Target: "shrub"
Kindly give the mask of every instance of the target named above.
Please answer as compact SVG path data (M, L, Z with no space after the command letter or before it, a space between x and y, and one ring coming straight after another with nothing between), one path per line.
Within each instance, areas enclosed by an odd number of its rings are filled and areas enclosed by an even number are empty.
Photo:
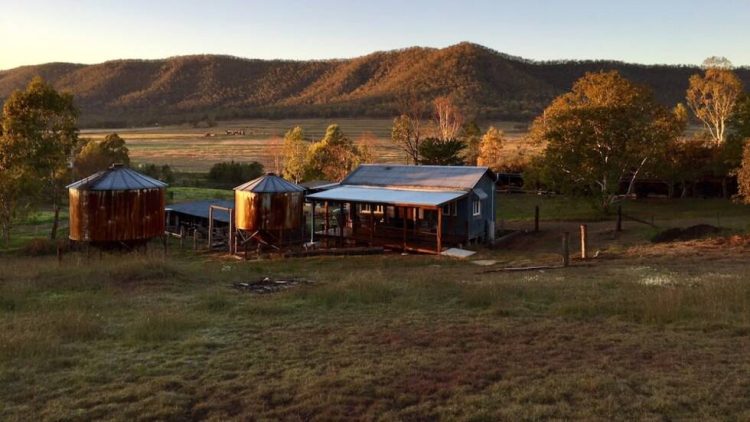
M231 161L214 164L209 171L208 179L222 186L233 187L261 176L264 172L264 166L258 162L244 163Z
M22 254L29 256L37 256L52 255L56 254L59 247L67 251L67 245L63 242L47 239L49 238L33 238L22 249Z

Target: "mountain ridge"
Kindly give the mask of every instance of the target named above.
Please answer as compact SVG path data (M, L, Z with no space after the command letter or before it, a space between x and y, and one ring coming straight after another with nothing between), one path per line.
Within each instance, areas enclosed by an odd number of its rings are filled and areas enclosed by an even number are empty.
M83 126L134 125L156 123L178 123L198 120L207 116L220 119L255 117L277 118L296 117L392 117L398 112L398 97L413 93L427 101L439 95L451 95L471 117L529 120L538 114L555 96L567 91L575 80L587 72L615 69L628 78L651 87L659 101L671 106L683 99L689 76L701 70L695 66L671 65L644 65L613 61L535 61L505 54L477 44L465 42L444 48L412 47L396 50L380 51L349 59L303 60L272 60L250 59L226 55L200 55L178 56L162 59L119 59L96 64L53 63L26 66L0 71L0 100L4 100L13 90L23 88L35 75L40 75L58 89L73 93L81 110L81 122ZM746 86L750 88L750 68L735 69Z

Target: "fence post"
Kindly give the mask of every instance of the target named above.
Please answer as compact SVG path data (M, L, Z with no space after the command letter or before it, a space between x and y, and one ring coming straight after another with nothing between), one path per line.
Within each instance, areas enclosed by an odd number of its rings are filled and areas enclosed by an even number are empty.
M539 232L539 220L540 210L538 205L535 206L534 226L534 230L535 232Z
M193 250L196 251L197 251L198 247L197 236L197 229L193 229Z
M563 266L568 268L569 264L569 232L564 232L562 238L562 244Z
M581 244L581 258L585 260L587 257L587 225L583 224L580 226Z
M622 231L622 206L620 205L618 205L617 216L616 231L618 232Z
M180 228L180 240L179 245L181 250L182 250L184 246L185 228L186 227L182 226Z

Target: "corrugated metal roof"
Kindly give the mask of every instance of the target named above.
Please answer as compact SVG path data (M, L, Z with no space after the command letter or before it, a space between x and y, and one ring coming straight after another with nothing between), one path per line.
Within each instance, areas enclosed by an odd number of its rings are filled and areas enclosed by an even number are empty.
M404 189L370 187L356 186L341 186L332 189L309 195L308 198L320 200L337 201L345 201L371 203L395 205L434 206L438 206L465 196L467 193L463 191L412 190Z
M168 186L167 184L158 180L154 179L122 165L114 165L108 169L94 174L86 178L82 179L67 186L70 189L97 191L116 190L132 190L147 189L164 188Z
M294 183L288 181L272 173L270 173L234 188L234 190L245 191L256 193L273 193L296 192L302 192L306 189Z
M166 207L166 211L170 211L201 218L208 219L209 217L209 207L213 205L234 209L234 201L228 200L199 200L201 201L196 201L173 204ZM222 210L214 210L214 219L225 223L229 223L229 213Z
M358 185L388 187L419 187L437 189L452 189L471 190L489 170L487 167L463 166L424 166L381 164L366 164L360 166L342 181L341 185Z

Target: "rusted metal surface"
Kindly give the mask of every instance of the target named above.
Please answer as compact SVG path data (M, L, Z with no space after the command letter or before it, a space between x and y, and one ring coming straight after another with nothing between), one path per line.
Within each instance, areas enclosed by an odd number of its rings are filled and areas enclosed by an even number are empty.
M89 190L69 189L70 215L70 239L76 241L103 242L123 242L144 240L163 235L165 227L165 192L163 188L124 190Z
M296 230L301 229L303 222L304 193L300 192L270 193L258 193L235 190L235 220L237 229L252 232L260 230L272 231L281 230Z

